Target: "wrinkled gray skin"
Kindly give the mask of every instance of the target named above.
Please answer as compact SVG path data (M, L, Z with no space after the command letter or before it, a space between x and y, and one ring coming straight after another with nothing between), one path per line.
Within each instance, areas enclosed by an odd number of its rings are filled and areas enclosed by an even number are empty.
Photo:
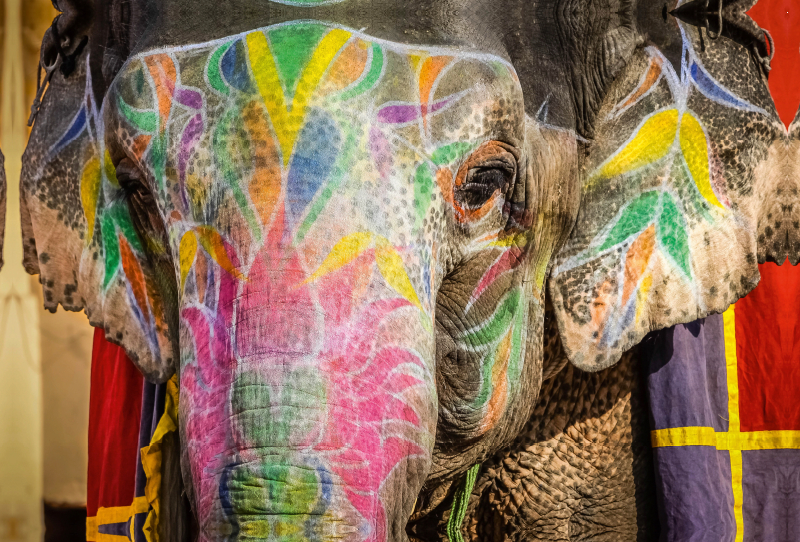
M578 135L578 148L560 155L556 151L537 156L560 184L542 189L552 237L561 244L572 228L579 206L577 174L592 157L598 113L621 96L611 95L615 81L625 79L627 65L647 45L655 45L677 67L680 60L680 40L674 20L662 18L663 4L644 0L523 0L372 2L355 0L309 10L251 0L231 0L221 9L218 0L142 2L61 0L59 7L67 13L59 27L67 51L88 32L94 96L99 103L125 59L135 50L205 41L288 20L313 18L365 29L375 37L402 43L467 46L511 60L519 76L528 117ZM657 531L644 411L635 353L626 355L620 364L593 375L566 365L557 336L555 318L546 321L543 359L535 367L542 373L526 380L524 414L517 422L501 421L508 430L495 432L475 442L460 440L462 419L438 427L430 472L418 497L407 529L412 537L427 541L442 538L454 489L467 468L480 461L485 463L471 499L464 531L474 540L653 540ZM83 94L83 79L55 76L45 107L40 114L26 159L29 164L41 159L44 150L36 147L36 136L64 124ZM709 47L708 64L724 65L731 54L746 68L746 80L737 82L751 100L774 113L758 63L759 44L738 45L726 38ZM441 411L447 411L474 382L453 359L437 351L437 377ZM749 135L723 123L717 130L734 150L739 137L758 137L768 143L757 147L756 156L740 157L745 171L767 160L764 149L783 137L772 123L759 124ZM38 273L40 262L30 220L22 211L28 270ZM781 260L790 247L779 244L759 247L758 260ZM754 284L742 273L741 281L730 277L734 298L743 295ZM390 540L403 540L404 517L394 517ZM180 491L178 480L165 484L165 500L175 500ZM445 318L436 322L445 335L464 324ZM748 2L725 2L726 8L738 18ZM66 303L44 283L47 301ZM52 54L49 34L44 40L45 58ZM181 537L185 527L178 526L167 538ZM80 172L70 169L60 174L73 177ZM448 295L439 306L446 315Z

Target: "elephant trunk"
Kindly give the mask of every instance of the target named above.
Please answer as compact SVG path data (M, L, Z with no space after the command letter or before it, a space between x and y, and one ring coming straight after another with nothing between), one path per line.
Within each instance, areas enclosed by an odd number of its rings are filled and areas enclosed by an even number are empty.
M344 275L313 285L306 282L299 266L274 258L271 264L255 262L247 277L222 276L216 318L209 318L208 312L186 307L182 319L190 326L198 359L182 370L181 412L201 531L206 540L292 540L406 541L404 527L429 468L436 420L436 398L432 375L433 341L422 320L428 316L407 300L367 286L358 297Z

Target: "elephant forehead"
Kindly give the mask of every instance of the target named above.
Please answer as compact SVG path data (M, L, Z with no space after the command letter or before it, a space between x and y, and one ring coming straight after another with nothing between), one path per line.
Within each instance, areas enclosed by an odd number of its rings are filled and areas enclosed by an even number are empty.
M514 68L498 56L467 53L455 48L414 47L375 39L350 29L306 21L277 25L207 43L152 51L134 57L118 82L116 99L111 102L139 135L152 135L167 129L185 131L189 121L193 131L207 131L218 126L227 113L237 109L243 118L247 108L266 117L284 163L289 163L304 126L325 117L333 127L352 133L376 128L401 134L407 141L408 151L427 156L440 143L455 140L496 138L517 144L522 138L522 94ZM332 135L323 129L319 137Z
M519 81L512 66L497 56L464 53L456 49L411 47L374 39L342 27L306 21L272 26L208 43L152 51L136 56L123 71L107 100L116 124L113 136L146 172L163 208L180 211L169 215L206 223L219 213L219 193L232 194L251 230L257 222L268 223L276 201L287 199L287 220L301 238L310 222L343 206L359 208L356 214L380 229L398 229L378 217L392 207L394 216L414 214L403 227L420 226L447 171L452 175L471 152L488 140L500 140L519 147L523 139L524 107ZM252 216L248 199L263 216ZM384 209L367 208L374 203Z

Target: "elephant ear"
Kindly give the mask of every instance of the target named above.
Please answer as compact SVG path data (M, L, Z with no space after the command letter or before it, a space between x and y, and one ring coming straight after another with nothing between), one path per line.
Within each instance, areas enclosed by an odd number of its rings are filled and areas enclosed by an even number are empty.
M639 49L608 93L599 115L595 140L591 143L585 165L580 212L573 232L555 260L549 286L565 352L580 369L595 371L608 367L649 332L723 311L758 283L756 230L760 212L758 198L774 151L783 146L785 137L758 62L743 48L726 39L706 43L702 53L696 29L680 24L683 51L675 67L655 46Z
M759 249L759 263L769 261L781 264L787 261L795 266L800 260L800 110L789 128L789 134L785 144L771 149L772 155L764 167L767 181L761 191L762 196L758 235Z
M103 328L107 339L122 346L141 371L152 381L164 381L174 372L177 342L177 320L168 311L174 304L175 280L163 264L167 257L163 236L149 228L143 230L128 206L129 195L120 185L104 143L101 117L96 108L86 63L81 63L68 79L55 72L35 124L24 156L20 190L25 268L30 274L40 274L45 307L54 313L59 304L71 311L85 311L92 325Z

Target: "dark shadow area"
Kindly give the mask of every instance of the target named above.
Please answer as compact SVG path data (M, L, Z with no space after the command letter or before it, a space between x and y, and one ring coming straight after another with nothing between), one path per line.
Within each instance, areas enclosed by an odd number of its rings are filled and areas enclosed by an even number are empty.
M86 542L86 523L87 513L85 507L76 507L50 504L46 502L44 504L44 521L45 527L44 542Z

